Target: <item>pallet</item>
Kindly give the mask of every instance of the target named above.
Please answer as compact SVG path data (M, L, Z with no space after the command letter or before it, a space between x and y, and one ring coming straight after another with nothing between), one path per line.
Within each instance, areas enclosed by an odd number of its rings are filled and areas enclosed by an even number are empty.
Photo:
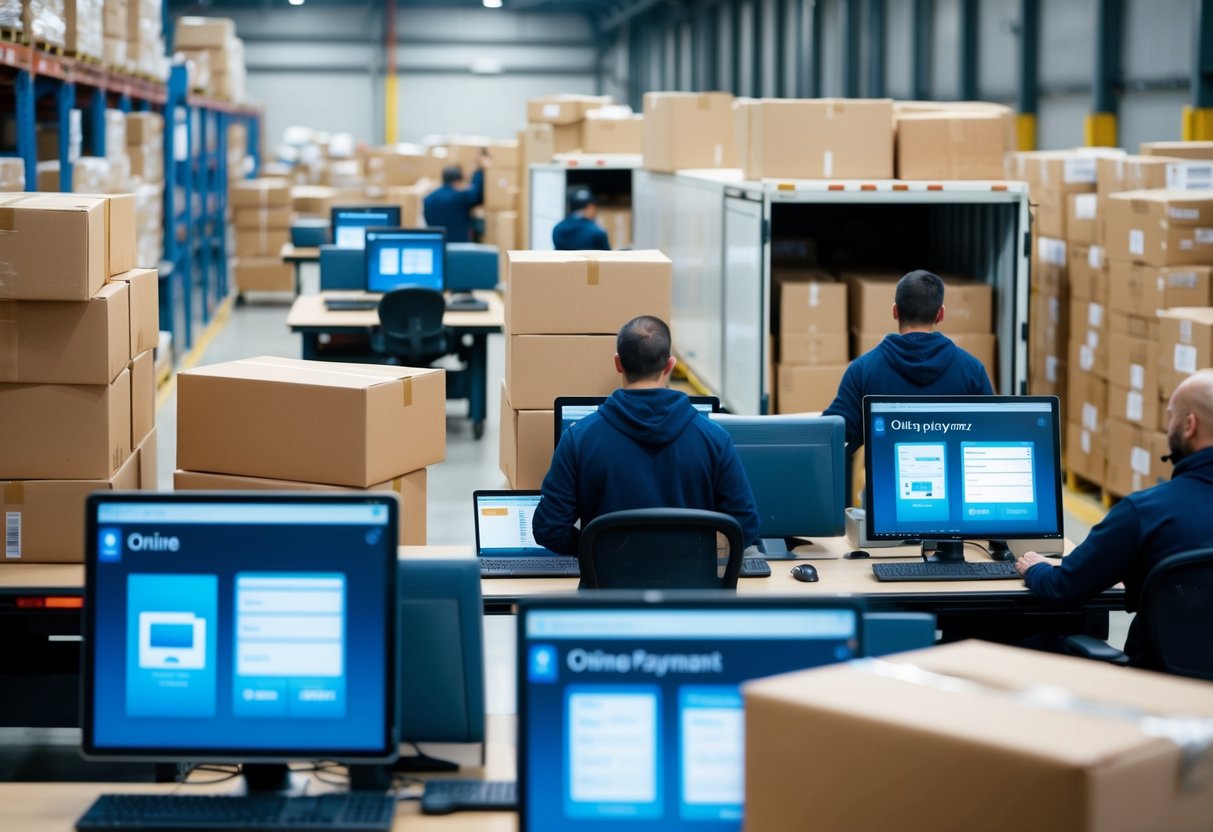
M1087 479L1067 469L1065 483L1067 490L1080 493L1098 494L1101 503L1105 509L1109 509L1117 503L1122 497L1109 492L1100 484Z
M63 46L39 39L32 40L32 46L48 54L58 57L64 57L65 53Z
M99 68L103 66L103 61L100 57L93 55L69 50L65 50L65 55L80 63L93 65Z
M4 42L18 44L26 44L24 34L20 29L16 29L9 27L0 27L0 42Z

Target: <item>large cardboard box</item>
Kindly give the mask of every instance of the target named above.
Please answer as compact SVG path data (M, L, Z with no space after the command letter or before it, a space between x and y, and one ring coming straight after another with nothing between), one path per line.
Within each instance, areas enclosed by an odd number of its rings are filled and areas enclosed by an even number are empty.
M1167 164L1177 160L1177 157L1168 157L1137 155L1126 155L1119 157L1109 157L1099 158L1096 163L1097 185L1097 196L1101 210L1112 193L1127 191L1160 189L1166 187L1166 174Z
M615 334L623 324L639 315L652 315L669 322L672 297L672 263L658 250L642 251L588 252L509 251L510 274L505 293L505 330L510 335L545 334Z
M733 96L729 93L701 93L649 92L644 95L644 166L651 170L669 172L683 169L726 168L739 167L732 107Z
M1060 239L1038 235L1035 239L1034 256L1032 264L1031 288L1035 291L1066 297L1068 288L1068 257L1066 241Z
M1066 419L1091 431L1100 431L1107 415L1108 387L1106 380L1088 371L1083 370L1071 364L1068 372L1066 410Z
M739 155L745 179L752 180L773 177L800 179L853 179L858 178L889 179L893 177L894 135L893 106L890 99L828 99L806 100L762 99L736 103L737 118L741 119Z
M549 123L555 125L570 125L582 121L589 110L611 104L611 96L596 96L573 94L559 94L537 97L527 101L527 121L533 123Z
M134 357L145 351L156 347L159 340L159 287L158 272L153 269L136 268L109 278L111 283L125 283L129 288L130 356Z
M899 112L896 119L897 137L897 178L907 180L1002 180L1005 174L1005 154L1014 148L1007 144L1007 114L995 108L966 110L951 109L934 112Z
M1130 424L1117 418L1110 418L1106 426L1107 444L1107 456L1106 473L1103 484L1106 490L1115 496L1122 496L1154 486L1170 479L1172 465L1160 459L1170 453L1166 433L1155 430L1152 423L1145 426Z
M1102 423L1097 430L1069 421L1066 426L1064 451L1066 470L1071 473L1093 484L1100 485L1104 480L1107 461L1106 435Z
M292 292L295 288L294 272L291 265L283 262L279 257L272 256L260 257L241 256L235 263L234 274L236 287L239 292L256 291Z
M291 208L295 213L310 217L329 219L331 206L336 194L336 189L326 186L293 186L291 190Z
M557 396L607 396L622 384L622 378L615 370L614 362L616 335L508 335L506 340L505 381L512 407L519 410L550 410Z
M398 545L427 545L427 469L421 469L365 488L346 487L286 480L178 470L173 473L173 486L175 491L202 490L304 491L394 491L400 496L400 510L398 534Z
M484 169L484 203L485 209L490 211L501 210L516 210L518 202L519 171L515 168L505 168L489 167Z
M4 264L0 279L0 300L87 301L96 294L108 276L108 249L107 202L104 198L62 194L30 194L24 195L0 196L0 263Z
M129 291L125 283L105 284L91 300L79 302L26 301L0 301L0 378L0 382L107 385L122 371L130 357L130 314Z
M136 200L134 194L88 194L82 193L75 196L105 200L106 248L106 275L111 276L134 269L134 263L136 240Z
M630 206L606 205L599 205L597 219L598 224L606 231L611 248L616 250L631 249L633 245L633 214Z
M1108 369L1108 322L1105 307L1096 303L1072 301L1070 305L1070 319L1069 326L1070 338L1069 363L1074 368L1106 378Z
M1182 191L1135 191L1110 195L1108 200L1105 233L1105 243L1109 259L1144 263L1159 266L1213 263L1213 193Z
M1126 335L1109 338L1109 359L1108 380L1110 384L1118 385L1132 391L1145 392L1149 398L1157 399L1159 387L1159 349L1157 341Z
M582 124L582 151L587 154L643 154L644 121L643 116L636 115L624 117L604 117L596 115L601 111L591 110L586 113L586 119Z
M239 208L233 211L232 223L238 230L291 229L293 207L289 205L275 208Z
M1148 156L1164 156L1185 159L1213 159L1213 141L1156 141L1140 143L1140 154Z
M536 410L516 410L510 405L508 389L503 382L501 390L501 404L502 424L499 454L499 466L511 488L522 490L539 489L549 469L554 448L554 414L552 409Z
M1213 308L1181 308L1159 311L1160 328L1159 341L1159 390L1163 397L1169 397L1174 390L1185 378L1198 370L1213 367Z
M445 459L445 373L439 370L259 357L195 368L178 374L178 466L187 470L365 487L435 464Z
M522 165L520 143L514 139L494 140L486 149L491 166L498 169L507 168L519 169Z
M898 328L892 311L895 300L896 286L902 275L896 274L870 274L855 273L843 275L848 285L851 328L864 333L891 332ZM992 330L993 293L990 285L942 275L945 285L945 316L938 329L946 334L959 333L988 333Z
M778 412L785 413L819 412L829 406L836 396L839 384L847 368L846 364L827 366L800 366L780 363L777 370L777 392Z
M131 455L131 383L129 371L124 368L111 383L90 385L24 384L0 384L0 465L5 475L17 479L108 479Z
M280 256L281 250L290 240L290 233L288 229L265 228L258 230L249 230L237 228L234 237L235 243L233 253L239 257L275 257Z
M175 49L204 49L223 50L236 36L235 21L229 18L183 16L176 19L174 45Z
M291 206L291 188L289 180L282 178L266 177L257 179L235 181L229 191L229 204L233 209L250 208L262 209L287 207Z
M1199 776L1189 787L1180 778L1213 762L1207 747L1188 760L1181 745L1161 734L1169 728L1179 734L1188 717L1213 717L1213 702L1207 683L1080 659L979 642L964 642L867 661L852 662L745 683L745 827L748 832L798 832L810 827L816 832L855 832L859 830L930 830L934 832L1105 832L1202 830L1213 815L1213 782ZM942 793L905 773L944 771L965 785ZM1028 784L1020 799L1009 799L1007 783ZM881 795L874 799L871 784L880 783Z
M1154 267L1122 261L1111 261L1109 304L1111 311L1135 316L1154 317L1157 311L1167 308L1213 306L1213 266Z
M1127 388L1123 385L1109 384L1108 393L1108 417L1117 419L1153 430L1159 421L1159 400L1155 390L1144 392Z
M550 124L528 124L525 129L519 133L520 139L520 154L522 158L522 167L523 189L530 163L550 163L557 152L554 127Z
M782 336L816 334L845 334L848 330L847 284L842 282L823 272L792 272L784 271L775 273L779 289L779 331ZM802 276L809 278L805 280L795 279Z
M1101 246L1082 243L1073 243L1068 246L1067 271L1070 298L1077 301L1092 302L1107 307L1109 300L1109 266Z
M1081 244L1095 244L1099 242L1099 237L1097 233L1098 221L1098 202L1097 195L1093 193L1070 194L1066 200L1066 237L1070 243Z
M820 332L816 333L794 332L784 334L779 337L779 363L789 365L816 366L846 364L849 359L849 334L844 332Z

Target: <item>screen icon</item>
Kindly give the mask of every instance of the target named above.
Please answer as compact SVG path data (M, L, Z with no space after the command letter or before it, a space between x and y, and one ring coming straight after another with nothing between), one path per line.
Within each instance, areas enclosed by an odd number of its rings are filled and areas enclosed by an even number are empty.
M180 669L197 670L204 669L206 664L206 619L189 612L169 612L148 611L139 613L139 668L144 669Z
M531 682L544 683L555 683L557 679L557 655L555 647L551 645L536 645L531 647L529 655L529 677Z
M100 528L98 533L99 537L98 554L100 562L118 562L121 558L122 539L120 530L112 527Z

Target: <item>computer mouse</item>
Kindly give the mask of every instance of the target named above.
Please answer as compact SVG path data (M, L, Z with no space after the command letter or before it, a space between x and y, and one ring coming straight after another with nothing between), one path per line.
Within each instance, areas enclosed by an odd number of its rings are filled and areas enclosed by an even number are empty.
M857 549L848 552L843 555L844 559L863 559L870 558L870 554L866 551Z
M810 564L798 564L791 569L790 573L797 581L806 582L817 582L819 578L816 568Z

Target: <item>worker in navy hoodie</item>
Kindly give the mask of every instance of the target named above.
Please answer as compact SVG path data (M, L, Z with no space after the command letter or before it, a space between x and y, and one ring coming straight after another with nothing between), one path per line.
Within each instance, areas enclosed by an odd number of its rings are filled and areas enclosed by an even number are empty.
M569 196L570 214L553 228L553 245L556 250L574 251L591 250L610 250L608 235L595 221L598 208L597 199L589 188L579 187Z
M464 179L462 169L456 165L444 167L442 175L443 185L425 197L423 204L425 220L428 226L445 228L447 242L471 243L471 210L483 202L483 170L476 169L470 187L460 187Z
M599 515L622 510L669 507L709 510L732 515L741 526L743 542L754 542L760 522L751 489L731 439L723 428L698 413L684 393L669 389L668 380L675 365L668 326L658 318L643 315L630 321L618 332L615 365L625 382L596 412L570 425L560 440L542 487L542 498L533 516L533 536L538 543L559 554L577 555L581 533L575 525L579 520L582 528Z
M1173 554L1209 547L1213 535L1213 451L1213 370L1203 370L1185 379L1174 391L1168 405L1168 441L1173 468L1171 480L1132 494L1119 501L1076 549L1054 566L1036 552L1028 552L1015 563L1032 595L1059 605L1076 605L1123 581L1127 611L1137 612L1128 632L1124 648L1131 665L1152 669L1162 669L1147 636L1150 610L1138 606L1144 580L1152 567Z

